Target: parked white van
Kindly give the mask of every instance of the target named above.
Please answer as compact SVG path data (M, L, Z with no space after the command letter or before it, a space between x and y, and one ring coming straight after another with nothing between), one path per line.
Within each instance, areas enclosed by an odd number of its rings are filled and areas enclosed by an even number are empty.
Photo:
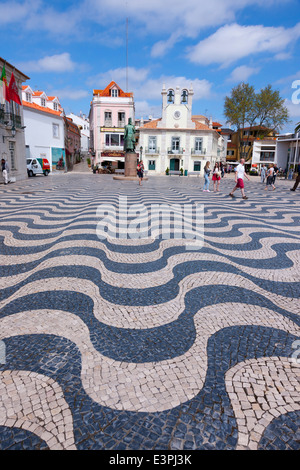
M38 174L43 174L47 177L50 172L50 165L48 160L44 158L35 158L31 159L27 159L27 172L29 177L34 176Z

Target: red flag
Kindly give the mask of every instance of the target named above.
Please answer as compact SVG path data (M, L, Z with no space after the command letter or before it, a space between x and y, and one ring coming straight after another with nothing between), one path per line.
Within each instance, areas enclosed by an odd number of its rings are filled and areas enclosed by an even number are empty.
M18 93L18 89L13 72L12 72L9 85L9 96L10 100L15 102L19 104L20 105L22 105L22 103Z

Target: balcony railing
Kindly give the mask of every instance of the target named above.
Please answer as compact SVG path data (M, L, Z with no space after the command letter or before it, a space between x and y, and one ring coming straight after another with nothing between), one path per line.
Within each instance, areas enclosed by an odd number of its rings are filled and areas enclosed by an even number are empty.
M1 107L0 110L0 123L9 126L15 126L15 128L20 128L22 127L21 116L11 113L5 112Z
M206 149L191 149L191 155L206 155Z
M285 135L279 135L278 137L278 141L285 140L291 140L295 139L300 138L300 132L298 133L291 134Z
M118 123L118 127L121 128L125 127L125 121L123 120L119 120Z
M168 154L180 155L183 154L183 148L176 149L170 148L168 148Z
M157 148L146 148L145 151L146 154L159 154L160 152L160 148L156 147Z
M105 120L104 123L104 127L112 127L112 120Z

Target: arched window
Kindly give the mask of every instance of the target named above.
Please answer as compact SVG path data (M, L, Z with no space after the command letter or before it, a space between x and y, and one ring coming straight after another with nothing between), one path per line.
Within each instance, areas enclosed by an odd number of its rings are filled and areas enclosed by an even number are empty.
M174 103L174 90L170 89L168 91L167 97L168 95L168 102L170 103Z
M185 88L183 91L182 89L181 98L181 103L187 103L188 92Z

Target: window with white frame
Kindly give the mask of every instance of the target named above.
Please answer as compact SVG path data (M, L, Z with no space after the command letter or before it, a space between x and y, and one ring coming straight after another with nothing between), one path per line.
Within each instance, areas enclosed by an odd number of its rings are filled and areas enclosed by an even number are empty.
M172 152L174 153L178 153L180 148L180 138L178 137L172 137Z
M149 152L154 152L152 153L156 152L157 145L157 141L156 136L149 136L148 144L148 148Z
M115 88L111 90L111 97L118 97L118 89Z
M30 103L31 103L31 93L26 92L26 101Z
M203 139L198 137L199 138L195 138L195 151L200 153L201 151L202 153Z
M54 102L53 105L53 109L56 111L58 111L58 106L57 102Z
M108 111L107 110L104 114L104 122L105 120L104 125L107 126L111 126L112 124L112 112Z
M124 145L124 134L110 133L112 134L106 134L105 139L106 139L105 142L106 147L120 147Z
M55 138L59 138L59 125L55 123L52 124L53 132L53 137Z
M118 112L118 127L124 127L125 125L125 112Z
M46 105L46 100L43 98L41 98L41 106L45 107Z

